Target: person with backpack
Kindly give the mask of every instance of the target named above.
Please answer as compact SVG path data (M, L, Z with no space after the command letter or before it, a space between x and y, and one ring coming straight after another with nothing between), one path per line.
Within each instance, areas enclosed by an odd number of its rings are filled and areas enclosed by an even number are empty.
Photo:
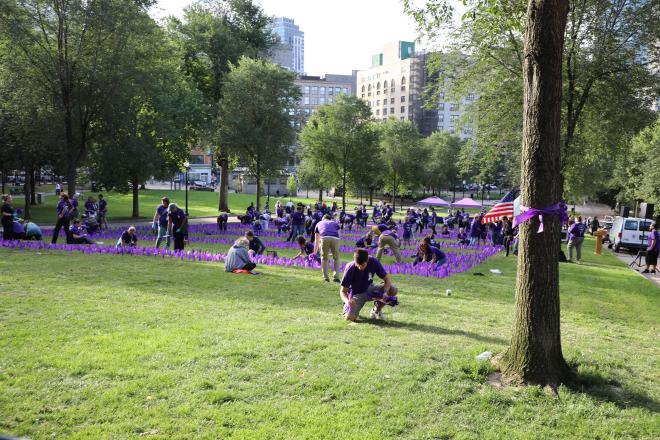
M579 264L581 260L581 250L584 239L584 235L587 228L586 224L582 222L582 217L578 216L576 220L569 220L568 237L568 260L569 262L573 261L573 248L576 252L576 262Z

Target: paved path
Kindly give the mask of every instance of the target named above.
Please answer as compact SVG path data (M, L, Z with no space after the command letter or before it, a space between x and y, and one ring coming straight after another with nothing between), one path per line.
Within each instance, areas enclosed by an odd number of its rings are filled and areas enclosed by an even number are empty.
M644 277L655 283L660 288L660 273L652 274L642 274L641 271L644 270L645 265L645 261L643 257L641 262L642 266L641 268L635 264L631 267L630 265L635 259L637 252L629 252L622 250L621 252L617 253L610 249L607 251L611 252L628 266L629 266L631 270L636 271L639 275Z

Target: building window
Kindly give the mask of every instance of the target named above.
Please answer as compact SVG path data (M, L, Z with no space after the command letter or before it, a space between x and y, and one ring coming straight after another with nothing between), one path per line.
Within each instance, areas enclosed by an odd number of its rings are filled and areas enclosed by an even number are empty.
M390 114L393 114L391 115L395 114L395 109L396 108L392 107L390 109Z
M309 96L304 96L304 103L305 105L309 105L310 104L310 100Z
M336 94L340 93L341 92L341 88L339 87L335 87L335 89L334 89Z
M406 83L406 78L404 77L402 77L401 82L402 85L405 85Z
M312 86L311 88L311 92L313 93L317 93L318 91L318 87L316 86Z
M467 102L468 101L471 101L475 99L475 94L473 93L468 93L466 97Z
M344 87L343 89L343 93L347 95L350 95L349 90L348 88Z
M442 91L438 93L438 98L440 99L444 99L445 97L445 93L446 92Z
M383 88L386 89L388 88L388 83L386 79L383 84Z
M378 82L376 87L378 91L379 89L380 91L381 85L381 84L382 83Z
M304 88L304 92L305 94L309 94L310 88L309 86L305 86Z
M405 96L401 96L400 101L401 103L402 101L402 103L406 101L406 97Z
M440 122L444 122L444 114L439 114L438 117L438 121Z
M404 115L403 117L402 115L400 118L400 121L404 121L405 119Z
M400 111L400 113L405 113L406 106L405 108L405 106L401 106Z
M365 98L365 94L363 92L361 95L362 100L363 99Z
M321 94L325 94L326 90L326 88L324 87L320 87L319 89L319 93Z
M380 90L377 90L376 93L376 95L380 95Z
M406 91L406 86L404 85L401 86L401 91L404 92Z
M387 99L383 99L383 105L387 105Z
M328 95L333 95L333 87L328 87Z
M387 108L384 108L383 111L383 116L386 116L387 114L387 110L388 112Z
M395 99L393 96L390 100L390 104L394 104L395 103Z
M439 103L438 106L438 110L440 111L444 111L445 109L445 104L443 103Z
M192 154L190 163L193 164L199 165L200 164L204 164L204 155L193 155Z
M378 108L376 111L376 115L379 116L380 115L380 111Z
M324 97L320 97L319 100L319 104L323 105L324 103L325 105L325 101L326 101Z
M458 120L459 119L459 115L455 114L451 114L453 115L450 115L450 121L453 122Z
M453 103L449 105L451 106L450 107L449 110L452 111L459 111L459 104Z

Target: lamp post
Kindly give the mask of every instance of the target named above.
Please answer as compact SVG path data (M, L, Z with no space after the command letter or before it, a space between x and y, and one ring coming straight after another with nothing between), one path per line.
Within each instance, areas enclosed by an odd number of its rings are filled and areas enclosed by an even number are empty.
M189 161L186 160L183 165L184 165L185 171L185 211L187 217L189 213L188 210L188 176L190 165Z

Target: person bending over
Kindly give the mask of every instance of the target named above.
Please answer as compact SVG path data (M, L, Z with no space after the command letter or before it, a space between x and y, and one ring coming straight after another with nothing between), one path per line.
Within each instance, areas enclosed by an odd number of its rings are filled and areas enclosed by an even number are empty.
M308 242L304 236L297 236L296 241L299 246L299 253L293 258L295 259L305 257L321 262L319 253L314 251L314 243Z
M255 236L254 231L246 231L245 236L248 241L249 252L251 250L254 254L259 255L263 254L266 248L262 241L261 241L259 237Z
M167 229L170 235L173 235L174 239L174 250L184 250L184 246L186 234L187 218L184 211L178 207L174 202L168 205L168 222Z
M420 244L415 260L413 264L416 265L421 262L432 263L434 264L436 269L443 265L447 262L447 257L445 253L439 248L431 245L431 241L430 237L426 237Z
M127 230L123 232L116 245L117 249L126 249L136 247L138 240L136 234L136 227L130 226Z
M357 248L365 248L376 247L373 243L373 234L374 233L371 232L357 240L355 246Z
M397 288L392 284L390 276L378 260L369 256L366 249L357 249L354 253L354 259L345 267L340 289L340 297L344 304L343 313L344 319L350 321L356 321L363 306L370 301L374 301L374 306L370 314L371 319L383 320L382 308L386 305L394 306L398 304L396 296L398 292ZM380 277L384 282L381 286L373 283L374 275Z
M225 212L221 212L218 216L217 218L217 222L218 230L223 231L227 231L228 219L228 214Z
M225 272L232 272L240 270L251 271L257 267L255 263L251 262L248 252L248 247L249 243L247 238L243 237L239 237L235 242L228 252L225 262Z

